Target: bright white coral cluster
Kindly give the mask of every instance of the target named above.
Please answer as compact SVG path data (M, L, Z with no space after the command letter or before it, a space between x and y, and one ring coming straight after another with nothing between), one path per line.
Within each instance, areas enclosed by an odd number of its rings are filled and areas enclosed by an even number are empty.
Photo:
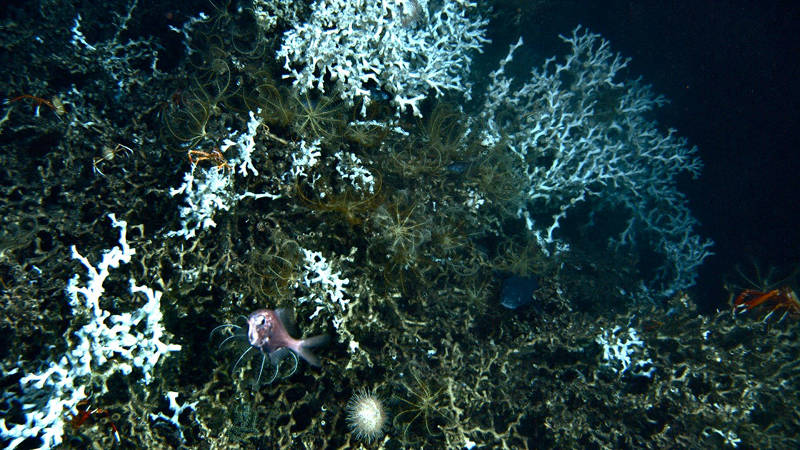
M312 185L318 176L312 176L311 171L319 162L321 158L321 153L320 140L318 139L310 143L303 140L291 155L292 160L292 164L289 172L285 173L283 177L290 182L296 182L300 177L311 178Z
M466 80L471 63L471 53L480 50L486 41L484 28L487 22L478 15L477 3L467 0L443 0L435 10L429 0L318 0L313 4L311 16L306 22L298 23L284 35L282 45L277 54L301 94L315 88L324 92L327 79L334 83L337 94L352 106L358 98L362 100L362 115L374 95L388 95L400 111L409 108L416 116L422 116L418 104L432 91L438 96L449 90L458 92L470 98L470 83Z
M166 236L182 236L187 240L195 237L198 230L204 230L215 227L216 223L213 219L218 210L228 211L237 199L231 190L233 177L230 172L217 167L199 168L193 165L192 170L184 175L184 183L179 187L170 190L170 195L175 196L183 193L185 201L185 205L179 208L182 226L180 230L168 232Z
M638 335L634 328L628 328L627 332L622 327L616 326L611 330L601 329L601 333L594 340L603 347L603 355L604 365L621 376L630 369L632 375L651 377L655 370L652 360L648 357L648 353L644 342Z
M44 370L20 378L21 395L17 400L21 403L25 418L25 424L9 424L0 418L0 435L12 439L8 448L14 448L28 438L40 438L42 449L61 444L66 414L70 411L75 415L78 402L87 398L87 388L97 395L107 392L106 380L117 371L129 376L134 367L140 369L143 383L151 383L153 369L162 357L181 348L177 345L165 343L160 306L161 293L144 286L138 286L130 279L131 295L142 293L148 301L136 311L113 315L101 308L100 299L104 292L103 284L112 270L129 261L136 251L128 245L126 238L126 221L117 220L112 213L110 218L114 226L120 229L119 245L104 252L101 260L95 267L72 246L73 256L87 268L88 279L82 284L77 274L69 281L66 290L75 318L87 322L69 338L70 350L56 361L51 361Z
M529 182L524 202L518 210L545 249L564 247L554 234L569 211L578 203L589 202L592 212L612 211L628 220L626 229L611 243L615 245L633 245L636 240L648 240L647 245L665 257L660 278L653 283L658 291L654 295L667 296L694 283L695 269L709 253L710 241L703 241L692 232L697 223L690 213L684 196L677 191L675 178L683 171L697 177L701 167L694 148L672 130L662 131L644 115L666 102L638 81L619 81L618 74L629 62L609 49L609 43L598 35L583 31L578 26L569 37L560 37L571 46L571 52L563 63L549 58L540 69L533 68L530 80L520 84L504 72L514 52L523 42L512 45L508 56L490 76L492 80L483 109L485 128L483 139L485 145L504 145L519 161Z
M340 177L349 181L350 185L354 187L356 191L361 191L365 190L371 194L375 193L375 179L368 169L363 166L363 162L354 153L339 151L334 154L337 161L336 170Z
M325 310L331 315L334 326L338 331L348 306L349 300L345 298L346 292L345 286L349 284L349 280L342 277L340 273L334 270L329 261L319 252L302 249L305 258L303 283L309 290L309 294L298 299L298 303L311 302L317 305L316 310L308 319L312 319Z
M216 227L214 216L220 211L227 211L243 198L264 198L275 199L280 198L281 194L244 192L240 194L234 192L233 187L235 174L243 177L260 175L252 159L256 146L255 137L263 121L250 110L246 131L239 133L233 132L223 140L221 151L231 153L227 160L229 167L222 166L202 168L193 163L190 171L185 174L183 185L170 190L170 196L184 195L185 204L179 209L182 229L168 232L167 236L182 236L187 240L196 237L198 231Z
M223 140L223 145L219 148L223 153L233 147L238 151L238 155L234 155L229 159L229 163L232 167L237 168L241 176L246 177L249 171L256 176L259 174L251 159L256 147L255 139L258 129L262 124L262 120L256 116L254 112L250 110L249 115L249 120L247 124L247 131L242 133L237 136L233 134L229 137ZM236 140L232 140L235 136Z

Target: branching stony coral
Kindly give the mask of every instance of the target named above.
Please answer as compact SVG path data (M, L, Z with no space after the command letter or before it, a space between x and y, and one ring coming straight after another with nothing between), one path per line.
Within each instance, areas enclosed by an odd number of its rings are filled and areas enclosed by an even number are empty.
M376 2L365 0L319 0L312 6L312 14L307 22L298 24L284 35L283 43L277 55L302 94L314 88L325 93L327 79L332 81L339 96L352 106L357 99L362 99L362 116L377 89L388 95L399 111L409 108L416 116L422 116L418 104L432 91L438 96L449 90L459 92L469 98L470 84L463 78L469 71L472 52L481 50L482 44L486 42L483 27L488 23L477 15L477 4L466 0L444 0L438 10L430 10L428 0Z
M81 262L88 274L84 282L77 274L68 281L66 291L74 315L87 323L68 335L69 350L61 357L48 363L45 369L20 377L17 395L21 405L25 423L7 422L5 417L0 420L0 438L9 439L8 448L15 448L28 439L39 438L45 448L62 443L65 423L64 410L75 410L78 403L87 397L87 389L94 389L97 395L108 392L108 378L115 374L129 375L137 368L145 385L154 380L154 370L160 360L171 352L179 351L181 346L164 342L167 337L162 322L161 299L162 293L145 286L138 286L133 279L129 279L131 295L143 294L148 301L140 308L129 312L114 314L101 308L101 297L106 296L104 284L113 271L128 263L136 252L127 242L127 223L109 214L112 224L120 230L119 245L104 251L100 262L94 265L73 246L73 257Z
M710 240L703 240L692 232L698 222L690 213L686 199L677 189L676 178L682 171L698 177L701 166L696 150L672 130L663 131L645 115L667 101L637 80L621 80L620 74L629 61L610 49L610 43L599 36L577 27L570 36L560 36L573 50L562 62L552 57L539 69L534 69L530 80L512 89L513 80L504 71L522 40L513 45L498 69L490 75L491 82L482 113L484 123L483 144L490 146L500 145L518 160L526 181L518 211L545 251L560 251L568 245L557 236L562 221L579 205L587 205L593 214L612 211L627 221L624 231L608 239L612 245L633 247L644 243L662 255L664 262L649 288L655 296L665 298L694 284L697 266L709 255Z

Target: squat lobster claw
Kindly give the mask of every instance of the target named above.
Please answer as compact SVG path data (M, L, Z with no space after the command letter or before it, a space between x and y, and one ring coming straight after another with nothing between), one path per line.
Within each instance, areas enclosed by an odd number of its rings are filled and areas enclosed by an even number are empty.
M189 160L192 165L197 165L200 161L207 160L213 163L217 170L227 169L230 170L231 168L219 149L215 147L214 149L209 152L198 150L188 150L188 156Z
M800 317L800 301L794 291L788 285L780 288L765 292L756 291L751 289L746 289L737 296L734 301L734 311L741 313L748 311L752 311L761 307L769 309L763 320L767 321L776 311L783 310L783 314L779 320L780 322L788 315L795 317Z
M97 418L102 417L107 419L107 424L112 431L114 439L118 444L120 441L120 437L118 429L115 423L111 419L111 415L109 411L102 408L92 407L88 399L84 399L77 403L76 408L77 413L72 415L70 422L73 428L77 429L92 417Z
M24 94L8 100L6 103L11 103L23 100L31 100L36 107L36 111L35 115L39 117L39 110L41 106L45 106L51 109L60 117L66 112L64 104L60 97L56 96L52 98L52 101L39 97L27 94Z

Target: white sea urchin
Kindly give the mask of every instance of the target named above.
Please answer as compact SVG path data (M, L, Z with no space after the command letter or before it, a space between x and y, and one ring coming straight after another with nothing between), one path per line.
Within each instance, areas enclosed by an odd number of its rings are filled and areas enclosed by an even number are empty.
M364 439L369 442L381 436L385 424L387 420L387 415L380 398L372 391L368 391L362 388L354 394L347 405L347 421L357 439Z

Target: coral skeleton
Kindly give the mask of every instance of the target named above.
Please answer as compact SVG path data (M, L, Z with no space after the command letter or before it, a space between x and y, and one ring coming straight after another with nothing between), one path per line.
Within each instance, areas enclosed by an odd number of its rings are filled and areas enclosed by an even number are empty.
M234 179L237 172L221 167L200 168L194 162L189 172L185 173L183 185L170 189L170 196L184 195L185 205L179 208L182 228L166 233L167 237L182 236L187 240L197 237L197 232L216 227L215 215L220 211L228 211L243 198L264 198L275 199L280 198L281 194L245 192L239 195L233 190ZM222 151L237 150L238 154L232 156L229 160L232 167L238 169L238 174L243 178L251 174L255 176L260 175L251 158L256 148L255 137L262 122L253 112L249 111L250 119L247 124L247 131L238 134L233 132L223 140Z
M638 80L618 81L619 73L629 62L611 51L608 40L577 27L570 36L560 36L571 48L571 52L562 63L550 57L540 69L533 68L530 79L521 85L505 73L514 53L522 44L522 39L511 46L508 55L493 74L482 113L486 126L481 139L486 146L502 145L519 160L529 181L524 201L517 210L544 249L562 249L568 247L555 235L562 221L577 204L589 202L592 213L613 210L628 218L626 228L609 243L613 246L633 245L639 240L648 239L650 247L662 255L664 260L658 279L653 281L652 294L664 298L694 284L697 268L710 253L711 240L703 240L692 231L699 224L689 211L686 198L676 188L676 177L684 171L697 178L701 168L696 149L677 136L675 130L661 131L655 123L646 119L646 114L667 101ZM550 212L550 220L532 217Z
M621 327L617 326L610 330L601 329L601 333L597 335L595 340L603 349L603 365L621 376L630 370L630 374L651 378L656 368L648 355L647 348L635 329L631 327L625 330Z
M67 338L71 348L61 357L50 361L45 369L23 376L19 382L19 392L15 394L7 392L3 396L21 403L26 423L10 423L0 418L0 435L11 440L7 447L13 449L29 438L40 438L42 449L61 444L67 412L77 413L77 404L88 396L87 390L98 396L108 391L106 380L113 374L119 372L128 377L136 367L141 373L141 381L148 385L153 379L153 372L158 362L167 354L180 350L181 346L164 342L165 331L161 322L162 317L160 301L162 293L145 286L140 286L130 279L130 291L132 295L143 294L147 301L142 307L133 311L113 315L100 307L100 299L104 293L104 283L114 269L129 261L136 251L128 245L126 237L127 223L109 214L112 224L120 230L119 245L105 251L100 262L95 266L73 246L73 257L79 260L87 270L88 278L83 284L78 274L68 281L66 292L75 317L88 322Z
M168 416L162 412L156 414L150 413L150 420L155 422L160 420L171 423L178 431L181 443L185 441L183 432L183 428L179 420L181 415L187 410L196 411L196 407L199 402L184 402L183 404L179 404L178 400L179 392L170 391L166 393L166 397L169 402L169 408L173 415Z
M339 329L346 311L350 300L345 297L347 293L345 286L349 284L349 280L341 277L341 273L334 270L330 263L320 252L302 249L305 259L304 268L306 272L303 278L303 285L310 290L310 294L298 299L298 303L311 302L317 305L316 311L308 318L312 319L325 310L332 315L334 328Z
M431 9L429 0L395 0L379 2L366 0L318 0L313 4L311 17L306 22L298 23L284 35L282 45L277 55L297 89L303 94L314 88L325 93L326 78L332 81L338 95L350 105L362 99L362 116L373 97L388 96L400 112L409 109L417 116L421 116L420 103L432 91L437 97L448 91L460 93L469 98L471 85L466 78L472 61L471 54L482 50L482 46L486 41L484 28L488 22L477 15L477 2L465 0L443 0L439 9Z

